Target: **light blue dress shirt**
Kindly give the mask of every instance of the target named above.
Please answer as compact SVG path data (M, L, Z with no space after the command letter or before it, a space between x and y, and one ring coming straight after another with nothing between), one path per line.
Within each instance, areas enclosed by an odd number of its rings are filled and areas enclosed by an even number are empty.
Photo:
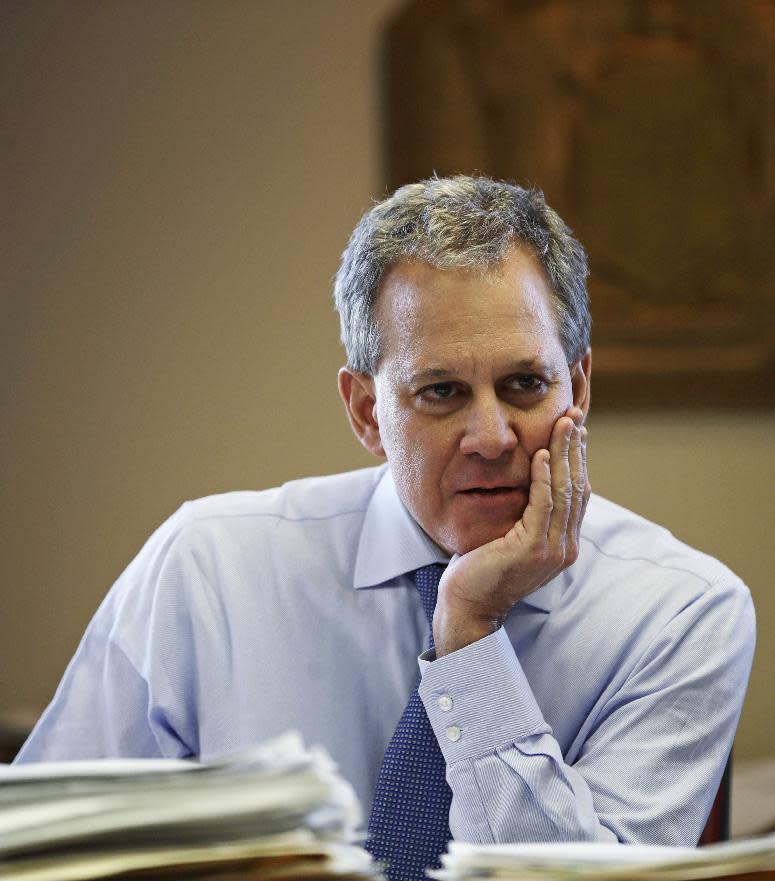
M574 565L516 606L497 633L435 661L422 654L429 628L409 572L447 558L416 524L398 499L389 470L385 467L298 481L268 491L232 493L187 503L159 528L116 583L93 618L52 702L17 759L27 761L109 756L214 756L296 728L308 742L324 744L369 810L382 755L421 669L420 693L446 760L453 797L449 824L455 838L477 842L615 840L676 845L696 843L719 782L741 709L754 647L754 617L748 589L724 565L678 542L665 530L593 495L584 521L579 559Z

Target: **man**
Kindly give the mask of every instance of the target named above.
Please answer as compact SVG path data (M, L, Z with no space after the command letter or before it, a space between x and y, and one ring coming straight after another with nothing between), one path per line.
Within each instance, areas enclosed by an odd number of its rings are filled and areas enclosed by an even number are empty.
M588 840L696 844L732 743L751 663L755 625L748 591L724 565L681 544L666 531L590 493L585 469L591 362L584 251L539 193L490 180L459 177L407 185L363 216L344 254L334 290L348 359L338 383L353 430L369 451L388 460L381 468L300 481L265 492L234 493L188 503L157 531L114 586L90 625L56 695L20 755L21 761L99 756L211 756L294 728L328 748L369 808L373 852L392 863L392 878L420 877L450 836L479 842Z

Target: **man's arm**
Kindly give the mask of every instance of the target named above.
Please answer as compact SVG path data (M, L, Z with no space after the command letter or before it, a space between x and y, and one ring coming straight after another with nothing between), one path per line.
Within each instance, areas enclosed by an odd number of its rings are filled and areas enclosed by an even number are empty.
M117 757L186 757L195 752L196 744L188 745L182 737L195 741L188 715L192 669L174 661L185 649L186 628L173 632L168 623L187 621L186 584L198 582L199 574L187 556L176 553L180 537L181 509L155 532L108 593L90 623L66 671L54 697L16 758L18 762L47 761Z
M749 593L731 576L708 589L673 616L646 646L624 681L582 719L572 764L567 762L535 698L504 628L437 661L424 661L420 693L447 763L447 779L454 793L449 824L454 838L475 842L610 841L693 846L700 835L732 743L746 687L754 640L754 619ZM547 655L547 676L552 676L551 655Z

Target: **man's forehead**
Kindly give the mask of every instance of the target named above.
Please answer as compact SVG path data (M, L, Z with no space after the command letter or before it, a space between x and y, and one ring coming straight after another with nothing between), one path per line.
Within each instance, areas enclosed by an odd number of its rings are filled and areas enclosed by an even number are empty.
M542 269L532 254L513 250L507 259L490 273L461 269L442 269L420 261L405 261L395 265L384 279L376 306L376 314L380 335L381 358L391 361L403 381L410 381L418 373L432 379L469 370L473 363L502 375L506 372L538 372L564 361L552 293Z

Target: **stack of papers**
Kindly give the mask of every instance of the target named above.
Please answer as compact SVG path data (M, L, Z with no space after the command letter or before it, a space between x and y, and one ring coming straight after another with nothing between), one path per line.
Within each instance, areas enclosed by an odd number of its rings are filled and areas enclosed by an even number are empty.
M695 879L744 878L757 879L775 877L775 834L764 837L708 846L699 849L689 848L590 843L558 844L473 845L460 842L450 842L448 853L442 856L442 868L427 873L439 881L478 881L482 879L507 879L511 881L618 881L691 881Z
M354 791L336 772L332 761L320 750L306 750L299 736L293 733L223 760L205 763L168 760L108 760L0 767L0 879L19 881L66 881L114 877L278 879L372 879L379 876L370 855L354 844L362 817Z

